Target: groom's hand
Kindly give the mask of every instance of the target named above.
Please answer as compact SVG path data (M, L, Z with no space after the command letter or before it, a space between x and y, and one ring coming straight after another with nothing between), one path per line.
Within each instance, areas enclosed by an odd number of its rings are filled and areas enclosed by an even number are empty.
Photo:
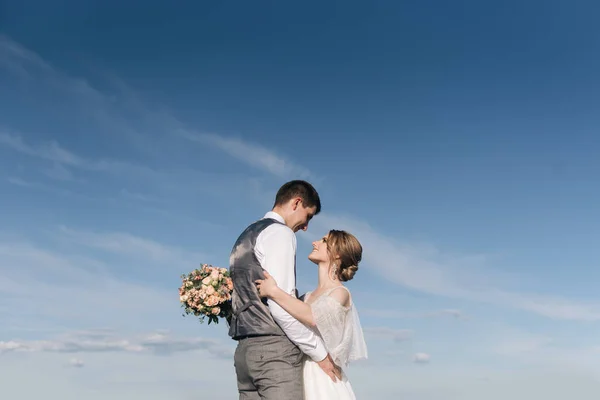
M319 362L318 363L318 364L323 371L335 382L342 377L341 374L341 370L334 364L332 359L330 355L328 354L326 358Z

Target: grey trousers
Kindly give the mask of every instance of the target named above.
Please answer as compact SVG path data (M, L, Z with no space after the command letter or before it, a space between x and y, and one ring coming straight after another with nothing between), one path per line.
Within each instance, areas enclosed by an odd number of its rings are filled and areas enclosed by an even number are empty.
M235 352L234 359L239 395L239 400L304 400L303 377L303 366L304 354L286 336L263 336L243 339L239 341Z

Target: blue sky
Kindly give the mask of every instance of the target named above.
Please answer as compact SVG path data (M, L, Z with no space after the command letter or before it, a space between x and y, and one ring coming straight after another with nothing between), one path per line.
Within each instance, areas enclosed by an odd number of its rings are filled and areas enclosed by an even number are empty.
M242 229L270 209L276 189L288 179L305 178L314 183L322 196L323 210L306 233L299 233L298 266L300 292L313 289L317 270L306 258L312 240L333 228L350 230L364 243L364 262L350 285L365 328L371 358L348 371L360 398L407 398L415 400L537 398L562 399L575 392L578 399L591 399L600 388L600 328L598 204L600 75L598 8L593 2L386 2L305 2L295 5L266 2L182 2L176 7L159 2L65 1L58 5L34 0L1 4L0 23L0 267L0 374L7 378L0 391L6 397L32 398L50 392L65 399L192 399L202 394L217 399L235 398L232 351L224 326L208 327L180 315L177 292L179 276L203 262L226 266L232 244ZM41 377L37 385L26 384L32 375Z

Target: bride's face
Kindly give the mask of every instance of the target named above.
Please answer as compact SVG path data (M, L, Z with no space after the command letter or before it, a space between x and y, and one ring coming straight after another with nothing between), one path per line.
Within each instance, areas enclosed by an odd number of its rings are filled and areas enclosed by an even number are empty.
M312 243L313 247L313 251L309 254L308 259L313 262L317 264L321 262L329 262L329 255L327 245L327 235L321 239Z

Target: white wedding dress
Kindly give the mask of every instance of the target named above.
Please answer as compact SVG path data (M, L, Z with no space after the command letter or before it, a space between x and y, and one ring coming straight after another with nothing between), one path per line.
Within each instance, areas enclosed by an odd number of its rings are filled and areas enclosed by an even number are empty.
M347 290L344 286L339 286L322 294L310 304L316 324L315 333L322 338L328 352L331 356L335 364L342 368L342 379L335 382L310 358L305 361L303 372L305 395L305 400L356 400L352 387L343 369L352 361L367 358L367 349L357 312L352 301L348 307L342 305L330 295L334 290ZM305 303L310 296L310 292L305 295Z

